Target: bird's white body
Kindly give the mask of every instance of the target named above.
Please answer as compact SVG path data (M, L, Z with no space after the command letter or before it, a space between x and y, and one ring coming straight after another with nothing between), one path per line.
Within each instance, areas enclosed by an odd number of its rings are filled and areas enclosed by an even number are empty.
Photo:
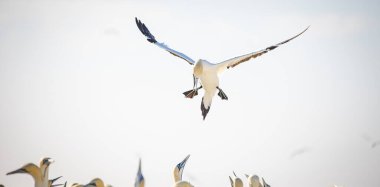
M217 87L219 87L218 66L209 62L206 60L201 59L195 64L193 73L196 78L200 79L202 85L204 90L205 90L203 98L203 103L206 108L208 108L211 106L212 100L217 90Z

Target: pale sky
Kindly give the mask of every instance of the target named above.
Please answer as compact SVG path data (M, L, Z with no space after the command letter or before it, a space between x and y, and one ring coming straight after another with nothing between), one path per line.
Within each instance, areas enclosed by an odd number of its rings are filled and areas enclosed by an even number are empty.
M51 166L50 177L64 176L62 181L86 183L96 176L115 186L133 186L140 156L147 187L173 186L172 170L177 163L190 153L183 177L197 187L230 187L228 176L234 171L243 179L244 173L261 175L273 187L329 187L335 184L346 187L380 187L380 146L372 149L371 142L380 139L380 21L380 6L378 1L332 1L328 0L308 1L257 1L249 0L219 1L198 1L58 0L54 1L0 0L0 183L7 187L33 186L32 178L25 175L4 175L28 162L38 163L42 157L49 156L57 161ZM159 40L195 59L203 58L215 63L264 48L289 38L311 25L309 30L298 38L258 58L245 63L223 73L219 85L229 97L228 102L215 97L206 120L202 120L200 108L201 95L191 100L185 98L181 93L192 88L192 68L186 62L147 42L135 25L134 17L141 19Z

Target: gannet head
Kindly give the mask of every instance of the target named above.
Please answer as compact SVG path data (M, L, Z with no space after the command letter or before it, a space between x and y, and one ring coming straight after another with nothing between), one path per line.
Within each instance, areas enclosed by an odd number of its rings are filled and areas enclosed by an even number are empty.
M144 178L142 174L141 165L141 158L139 161L139 165L138 170L135 181L135 187L143 187L145 186L145 182Z
M181 181L182 180L182 176L184 168L188 159L189 159L190 155L188 155L184 160L177 164L173 171L175 182Z
M96 178L92 180L91 179L90 184L89 182L86 186L85 184L85 187L105 187L104 183L100 178Z
M51 164L55 162L54 160L48 157L44 157L46 158L42 158L40 162L40 168L43 173L41 174L44 176L46 176L47 169L50 165Z
M44 157L46 158L42 158L40 162L40 167L47 167L51 164L55 162L54 160L48 157Z
M10 175L20 173L25 173L30 175L34 178L35 182L41 182L42 178L41 171L39 167L32 163L29 163L20 168L11 172L7 173L7 175Z
M238 177L237 176L233 170L234 177L235 176L233 180L230 176L230 178L231 186L234 187L243 187L243 183L241 179Z
M260 180L258 176L256 175L252 175L250 176L246 174L244 175L247 177L249 186L252 187L259 187L260 185Z

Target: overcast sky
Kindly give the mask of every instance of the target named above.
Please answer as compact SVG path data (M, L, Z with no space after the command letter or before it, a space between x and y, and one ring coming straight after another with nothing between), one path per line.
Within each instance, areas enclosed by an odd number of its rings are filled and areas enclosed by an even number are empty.
M372 149L371 143L380 139L380 42L379 1L320 0L312 1L256 1L252 0L216 1L189 1L67 0L45 1L0 0L0 182L7 187L33 186L32 178L24 175L5 176L7 172L18 168L28 162L38 163L42 157L49 156L57 161L51 166L50 177L64 176L62 181L86 183L96 176L115 186L133 186L140 156L147 187L173 186L172 170L187 154L191 154L183 176L197 187L230 186L228 177L234 171L242 178L244 173L261 175L273 187L329 187L335 184L347 187L380 187L380 146ZM264 48L289 38L311 25L310 29L298 38L258 58L240 65L222 74L220 85L230 99L225 101L216 96L206 120L202 120L200 108L201 96L188 100L181 93L192 88L192 68L186 62L147 42L135 25L134 17L141 19L159 40L195 59L202 58L214 63Z

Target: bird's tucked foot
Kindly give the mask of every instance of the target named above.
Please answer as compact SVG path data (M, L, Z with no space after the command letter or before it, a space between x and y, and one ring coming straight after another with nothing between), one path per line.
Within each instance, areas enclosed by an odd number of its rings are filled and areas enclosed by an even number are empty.
M223 100L228 100L228 99L227 95L223 92L223 90L218 87L217 88L219 91L218 96Z
M199 87L195 89L193 89L182 93L184 94L186 98L193 98L193 97L198 95L198 90L202 88L202 86Z

